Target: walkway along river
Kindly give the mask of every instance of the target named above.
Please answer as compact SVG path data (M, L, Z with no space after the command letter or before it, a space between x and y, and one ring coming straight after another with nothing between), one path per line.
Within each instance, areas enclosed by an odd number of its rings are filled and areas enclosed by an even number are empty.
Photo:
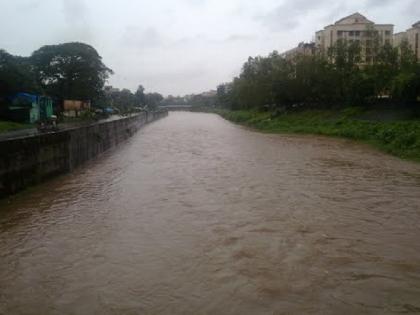
M288 136L261 134L233 125L214 114L171 113L169 117L145 127L120 147L70 174L59 177L0 203L0 314L307 314L383 314L420 313L420 166L385 155L366 146L347 141L309 136Z

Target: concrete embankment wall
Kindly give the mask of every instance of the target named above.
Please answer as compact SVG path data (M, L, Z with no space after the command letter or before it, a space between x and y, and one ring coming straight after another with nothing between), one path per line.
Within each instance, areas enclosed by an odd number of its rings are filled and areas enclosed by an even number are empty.
M117 145L133 135L136 131L144 125L167 115L167 112L159 112L155 113L141 113L135 116L109 121L101 122L94 124L52 133L43 134L22 138L0 141L0 198L13 194L27 187L41 182L53 176L70 171L87 161L92 159L107 150Z

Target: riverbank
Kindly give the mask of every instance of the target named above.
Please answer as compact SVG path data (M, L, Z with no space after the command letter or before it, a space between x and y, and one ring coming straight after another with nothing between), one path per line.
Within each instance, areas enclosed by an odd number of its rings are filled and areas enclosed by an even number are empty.
M32 125L26 124L17 123L8 121L0 121L0 133L2 133L19 130L32 128Z
M158 112L141 113L129 117L110 119L90 124L78 126L50 133L43 133L8 139L0 140L0 198L13 194L28 187L39 183L57 175L68 172L123 142L143 126L168 115L166 111Z
M415 119L409 120L404 117L400 117L383 119L379 118L373 119L368 117L374 117L387 116L382 113L377 115L355 108L340 111L324 110L310 110L279 115L275 116L267 112L217 110L216 112L227 120L260 130L260 131L272 133L289 133L322 135L347 138L361 141L368 143L381 150L399 157L405 159L420 161L420 119Z

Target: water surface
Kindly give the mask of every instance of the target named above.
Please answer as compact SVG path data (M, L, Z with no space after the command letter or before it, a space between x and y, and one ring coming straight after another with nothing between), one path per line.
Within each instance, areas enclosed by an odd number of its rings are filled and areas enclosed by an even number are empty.
M343 314L381 314L420 313L420 166L385 155L365 146L348 141L310 136L289 136L261 134L234 125L213 114L171 113L169 117L147 126L120 147L70 174L55 179L0 203L0 314Z

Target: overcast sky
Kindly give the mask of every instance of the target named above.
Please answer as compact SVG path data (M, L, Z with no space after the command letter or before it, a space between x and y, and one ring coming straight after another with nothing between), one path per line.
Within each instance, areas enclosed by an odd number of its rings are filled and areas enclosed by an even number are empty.
M213 89L220 83L229 81L238 74L242 65L248 56L265 55L274 50L281 52L295 46L301 41L310 41L314 36L314 32L342 17L358 11L377 23L394 23L396 32L404 30L420 19L420 0L175 0L0 0L0 47L13 54L27 56L43 45L79 41L93 45L103 58L104 63L116 72L109 81L113 86L135 90L140 83L149 91L175 95L195 93Z

